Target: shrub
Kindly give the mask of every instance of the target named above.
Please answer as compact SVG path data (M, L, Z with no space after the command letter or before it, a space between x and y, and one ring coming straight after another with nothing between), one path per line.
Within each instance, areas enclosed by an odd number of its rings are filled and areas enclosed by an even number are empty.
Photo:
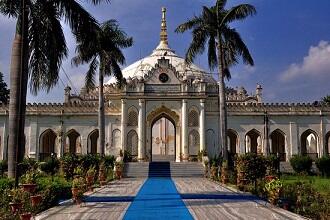
M53 175L59 170L60 163L59 159L58 159L54 156L53 156L49 158L44 162L40 162L39 165L40 170L48 174Z
M108 168L112 169L114 167L115 157L112 155L106 155L108 156L104 156L102 159L106 168Z
M79 160L77 156L73 154L65 154L60 160L61 171L66 179L72 179L74 174L74 170L79 164Z
M302 182L298 181L290 184L284 185L283 190L283 197L291 203L292 210L296 213L312 219L329 219L330 215L330 199L329 195L324 195L320 194L314 189L310 183Z
M8 164L6 160L0 160L0 176L3 177L5 172L6 172L8 168Z
M38 164L36 160L33 158L32 158L26 157L28 158L24 158L20 164L19 162L18 169L20 173L20 175L24 175L27 171L32 169L36 169L38 168Z
M0 194L4 192L4 191L8 189L12 189L14 185L14 179L4 178L0 178Z
M249 153L237 156L236 161L236 168L237 172L244 172L245 174L246 179L250 182L254 182L258 179L260 178L264 178L266 173L266 160L264 156L255 154L253 153Z
M310 173L312 165L312 159L309 157L307 156L295 155L290 159L290 163L293 169L296 173Z
M101 159L99 155L93 154L88 154L81 156L79 159L80 164L85 172L91 167L95 167L95 169L98 169L99 163Z
M278 171L280 161L278 157L275 155L271 155L267 157L266 157L267 173L269 175L273 175L277 173L277 170L279 173L279 169Z
M68 199L72 197L71 188L72 181L67 181L65 178L57 176L53 176L55 177L44 177L38 178L37 182L38 186L38 190L41 194L43 198L41 203L40 206L40 211L45 210L51 207L56 205L62 200Z
M133 157L132 156L130 151L125 150L124 152L124 156L123 161L126 162L132 162Z
M329 177L330 175L330 157L328 156L324 156L320 158L315 161L317 167L322 174L324 176L325 176Z

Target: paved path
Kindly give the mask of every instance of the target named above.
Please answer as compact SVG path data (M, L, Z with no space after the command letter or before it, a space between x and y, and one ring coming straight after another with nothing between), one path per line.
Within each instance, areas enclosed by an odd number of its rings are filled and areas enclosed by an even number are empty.
M279 208L273 207L270 204L260 200L255 197L248 194L243 194L234 192L218 184L203 178L174 178L174 181L179 192L184 202L195 219L215 219L227 220L242 219L258 219L262 220L267 219L267 220L278 219L304 219L297 215Z
M218 184L202 178L163 178L149 178L146 182L145 179L124 179L120 181L115 181L93 193L82 207L75 205L61 205L48 210L37 217L36 219L64 220L69 219L156 219L191 219L191 218L204 220L208 219L212 220L253 219L275 219L304 219L299 216L285 210L273 207L251 195L238 193L232 191Z
M73 220L73 219L77 220L86 219L90 220L94 219L97 220L114 219L112 220L122 219L128 207L145 181L144 179L123 179L119 181L114 181L106 186L96 190L81 207L72 204L62 205L52 208L44 212L35 219L44 220Z
M129 207L124 217L125 220L129 220L142 219L146 220L149 219L161 219L168 220L172 219L185 220L192 220L193 218L186 207L179 194L171 178L163 178L151 177L146 181L136 197L132 203Z

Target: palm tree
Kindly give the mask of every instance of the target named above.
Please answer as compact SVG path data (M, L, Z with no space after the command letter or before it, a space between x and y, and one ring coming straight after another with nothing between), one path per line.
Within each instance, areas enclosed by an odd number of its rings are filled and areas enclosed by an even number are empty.
M99 108L98 115L99 137L99 142L97 151L100 155L104 155L105 143L105 127L104 104L104 98L103 87L104 76L112 76L116 78L119 86L123 83L122 73L119 65L125 63L125 58L121 50L121 49L130 47L133 43L133 39L127 36L125 32L121 30L116 20L109 20L101 24L95 41L91 42L81 41L78 43L77 50L78 55L73 58L73 62L76 66L89 63L89 68L86 74L85 83L85 87L87 91L95 88L95 76L98 70L99 78L99 86L98 90L99 94Z
M57 84L59 76L59 71L62 61L67 55L67 48L61 24L61 19L68 23L74 33L80 33L80 38L87 41L93 41L97 27L97 21L75 0L0 0L0 13L6 16L16 18L17 20L15 37L13 42L11 59L10 82L9 127L10 133L8 147L8 177L14 177L17 181L16 168L19 158L19 151L24 153L24 133L26 102L26 98L28 81L30 81L30 89L35 95L40 90L50 91L51 88ZM97 4L103 1L102 0L86 0L90 3ZM110 0L104 0L106 3Z
M243 20L249 16L256 14L256 10L252 5L246 4L242 4L235 6L230 9L225 9L225 6L228 0L217 0L216 5L209 8L204 6L201 16L195 16L191 19L177 27L175 31L178 33L182 33L188 30L192 30L192 41L186 53L185 59L188 64L192 63L197 54L202 54L205 50L206 45L207 47L208 63L211 70L218 68L219 76L219 106L220 118L219 122L222 154L225 160L228 160L227 143L227 122L226 109L225 78L230 79L230 73L229 68L233 65L237 64L241 57L245 64L254 65L254 62L247 47L236 29L230 27L230 23L239 20Z

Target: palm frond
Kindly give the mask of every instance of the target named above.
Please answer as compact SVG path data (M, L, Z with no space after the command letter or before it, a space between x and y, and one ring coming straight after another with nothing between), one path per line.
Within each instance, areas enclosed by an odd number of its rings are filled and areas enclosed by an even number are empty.
M30 4L31 13L30 14L29 42L31 52L29 65L30 87L32 93L35 94L40 90L44 90L48 92L57 84L59 77L59 72L62 61L67 55L68 52L64 35L60 21L58 12L54 5L49 2L44 1L43 3L37 2L34 4Z
M87 72L86 71L85 82L85 87L87 91L91 91L90 90L95 88L95 75L97 74L97 70L99 66L99 62L96 56L95 56L93 60L91 62L89 66L89 68Z
M193 38L191 43L186 53L185 60L188 64L191 64L197 55L203 53L205 49L205 44L207 40L208 36L208 33L201 28L197 28L193 30Z
M112 1L110 0L85 0L89 3L93 3L91 4L97 5L103 3L109 3Z
M227 24L233 21L240 20L242 20L248 17L248 16L252 16L256 14L256 10L255 7L249 4L241 4L239 5L234 7L230 9L222 19L220 25L221 26L225 24Z
M202 20L200 17L194 16L193 18L189 20L184 23L180 24L175 30L176 33L183 33L188 30L192 29L200 24L201 24Z
M9 17L13 17L17 18L20 13L21 6L20 2L22 2L19 0L0 0L0 13L4 15Z
M228 30L224 32L224 34L232 46L239 56L241 56L244 63L250 65L254 65L254 61L251 55L249 50L244 42L241 37L239 33L234 29L226 29Z
M214 36L210 36L208 43L208 64L211 70L215 69L216 68L218 64L217 60L216 47L217 47L216 45L216 41Z

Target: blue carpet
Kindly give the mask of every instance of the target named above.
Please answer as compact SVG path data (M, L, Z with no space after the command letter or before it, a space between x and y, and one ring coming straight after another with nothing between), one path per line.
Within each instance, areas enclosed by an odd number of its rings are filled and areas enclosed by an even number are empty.
M181 198L171 178L163 178L149 177L140 190L129 207L125 214L124 219L164 219L169 220L174 219L187 220L193 219Z

